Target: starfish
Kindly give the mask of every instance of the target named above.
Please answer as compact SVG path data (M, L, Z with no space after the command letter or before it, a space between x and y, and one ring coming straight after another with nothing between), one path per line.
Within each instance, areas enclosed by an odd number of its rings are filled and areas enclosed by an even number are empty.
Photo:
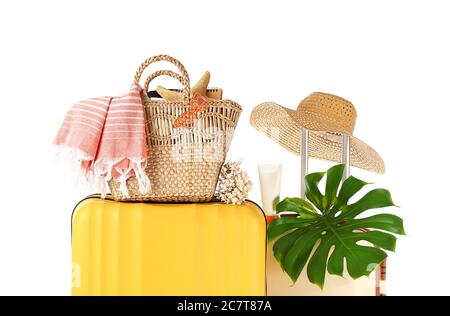
M180 102L183 101L183 96L182 92L170 90L160 86L159 85L156 89L160 96L164 98L165 100L170 101ZM210 79L210 74L207 70L200 79L191 89L191 97L195 93L199 93L203 95L206 95L207 89Z

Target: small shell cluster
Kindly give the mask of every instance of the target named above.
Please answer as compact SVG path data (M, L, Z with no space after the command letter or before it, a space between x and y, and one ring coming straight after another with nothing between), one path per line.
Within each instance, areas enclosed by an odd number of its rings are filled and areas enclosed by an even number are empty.
M230 204L242 204L248 196L253 184L250 180L247 173L240 168L241 161L231 162L233 161L227 161L222 167L218 181L217 192L216 194L221 201Z

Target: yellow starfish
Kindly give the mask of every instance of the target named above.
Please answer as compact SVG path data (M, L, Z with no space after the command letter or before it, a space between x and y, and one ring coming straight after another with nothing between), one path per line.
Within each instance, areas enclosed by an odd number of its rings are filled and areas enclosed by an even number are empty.
M160 96L164 98L165 100L170 101L180 102L183 101L183 97L182 92L170 90L160 86L159 85L156 89ZM207 95L207 90L210 79L210 75L209 71L206 71L200 79L191 89L191 97L194 93L198 92L202 94L203 95Z

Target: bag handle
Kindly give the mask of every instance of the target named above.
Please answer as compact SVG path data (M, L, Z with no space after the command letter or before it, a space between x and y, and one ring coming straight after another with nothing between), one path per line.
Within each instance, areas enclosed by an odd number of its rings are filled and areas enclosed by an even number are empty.
M145 91L148 91L149 86L152 81L156 78L160 76L168 76L173 78L177 80L182 84L183 88L182 90L183 100L185 104L189 104L190 102L190 93L188 87L189 83L185 81L185 78L178 74L170 70L161 70L153 73L149 76L147 78L145 81L144 86Z
M179 75L172 71L156 72L147 78L146 82L146 90L152 80L157 77L163 75L167 75L176 79L184 86L182 90L184 101L189 105L190 97L190 83L189 76L185 68L182 63L178 60L168 55L159 55L148 58L144 61L140 66L136 72L134 79L138 85L144 71L147 67L153 63L161 61L166 61L172 64L177 67L180 73Z

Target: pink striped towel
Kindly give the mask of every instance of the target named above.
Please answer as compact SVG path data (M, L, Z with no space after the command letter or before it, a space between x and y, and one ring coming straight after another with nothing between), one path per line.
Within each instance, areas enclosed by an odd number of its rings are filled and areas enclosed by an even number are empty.
M67 113L54 142L60 151L69 153L75 160L88 181L92 183L105 196L107 189L107 182L113 178L117 178L121 184L120 188L123 194L128 196L126 181L130 176L135 175L138 181L141 193L146 193L150 191L150 181L144 171L147 161L147 151L144 116L142 101L143 89L134 82L129 91L117 97L100 97L88 99L75 104Z

